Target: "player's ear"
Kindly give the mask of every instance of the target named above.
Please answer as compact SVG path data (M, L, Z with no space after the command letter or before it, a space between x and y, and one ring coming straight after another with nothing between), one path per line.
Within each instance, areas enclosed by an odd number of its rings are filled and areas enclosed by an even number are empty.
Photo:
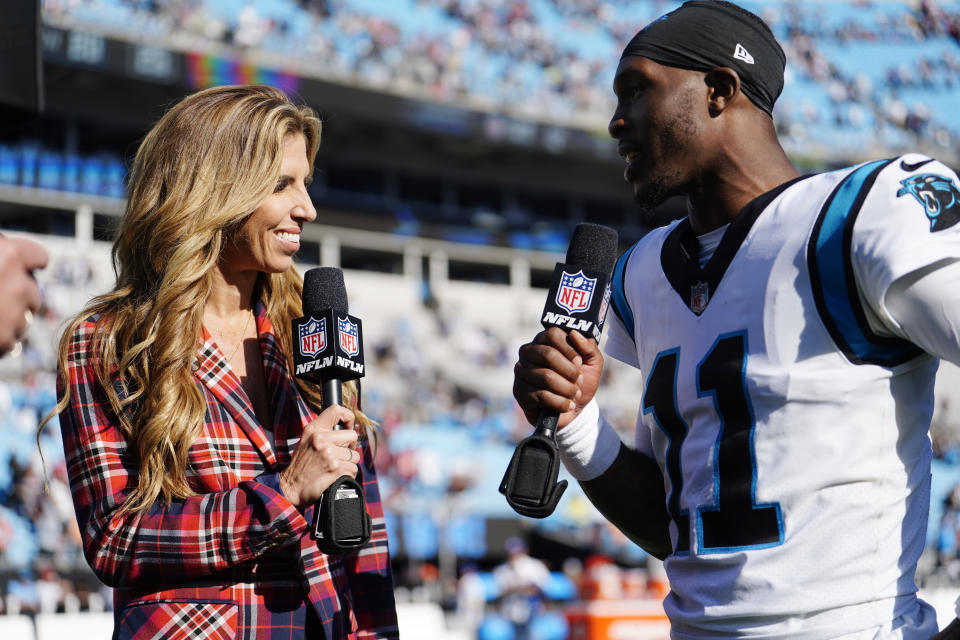
M735 70L727 67L717 67L706 73L705 80L708 90L708 107L711 118L721 114L741 93L740 79Z

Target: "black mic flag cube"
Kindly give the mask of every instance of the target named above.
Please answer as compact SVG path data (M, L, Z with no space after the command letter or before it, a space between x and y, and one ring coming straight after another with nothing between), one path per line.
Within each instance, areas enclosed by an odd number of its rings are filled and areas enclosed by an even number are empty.
M330 308L292 321L294 368L294 376L311 380L319 383L334 378L344 381L354 380L363 376L365 371L362 330L361 321L355 317Z

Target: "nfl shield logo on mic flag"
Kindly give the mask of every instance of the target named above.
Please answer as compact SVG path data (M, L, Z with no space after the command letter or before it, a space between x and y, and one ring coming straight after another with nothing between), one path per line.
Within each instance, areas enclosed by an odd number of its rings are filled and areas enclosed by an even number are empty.
M359 351L359 336L358 325L350 321L349 318L338 318L338 327L339 343L341 350L351 357L358 355Z
M314 357L326 348L326 336L325 319L317 320L311 317L308 322L299 326L300 351L305 356Z
M596 286L597 278L587 278L581 270L574 274L563 272L555 300L557 305L570 313L574 313L584 311L590 307L594 290Z

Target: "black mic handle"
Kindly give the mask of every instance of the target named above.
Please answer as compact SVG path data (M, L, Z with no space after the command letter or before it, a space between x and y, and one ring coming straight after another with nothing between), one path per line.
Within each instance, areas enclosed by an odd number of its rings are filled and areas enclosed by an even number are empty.
M553 513L568 484L566 480L557 482L560 465L559 452L555 437L559 414L550 410L543 410L539 415L535 432L520 442L516 448L500 485L499 490L506 498L509 505L520 515L537 518L545 518Z
M559 413L551 410L542 410L539 416L535 432L543 436L551 439L555 441L555 435L559 418Z
M346 553L357 550L370 540L371 530L371 523L366 507L362 481L348 476L341 476L324 491L314 508L314 516L311 534L316 541L319 549L328 555ZM342 383L340 379L335 378L322 382L322 407L325 409L331 406L342 404ZM345 428L341 422L333 428L337 430Z
M322 408L325 409L331 406L342 404L342 382L338 377L322 382ZM339 423L334 429L342 429L343 425Z

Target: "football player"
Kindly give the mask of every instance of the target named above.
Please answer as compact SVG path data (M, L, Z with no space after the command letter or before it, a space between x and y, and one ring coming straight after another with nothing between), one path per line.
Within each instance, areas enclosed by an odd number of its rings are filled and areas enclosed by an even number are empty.
M621 256L615 268L607 353L642 370L644 377L634 447L623 446L594 401L604 360L596 344L577 333L548 329L520 349L514 394L531 423L543 407L561 412L557 438L566 467L605 516L651 554L664 559L671 590L664 603L675 640L727 637L928 639L939 632L933 609L917 597L914 574L924 543L929 505L931 446L928 435L938 357L960 364L960 182L952 169L924 155L910 154L814 175L799 175L778 141L771 113L783 86L785 55L764 21L729 2L693 0L639 31L623 52L612 86L619 102L608 128L627 164L624 175L639 203L649 209L675 193L687 196L689 216L651 232Z

